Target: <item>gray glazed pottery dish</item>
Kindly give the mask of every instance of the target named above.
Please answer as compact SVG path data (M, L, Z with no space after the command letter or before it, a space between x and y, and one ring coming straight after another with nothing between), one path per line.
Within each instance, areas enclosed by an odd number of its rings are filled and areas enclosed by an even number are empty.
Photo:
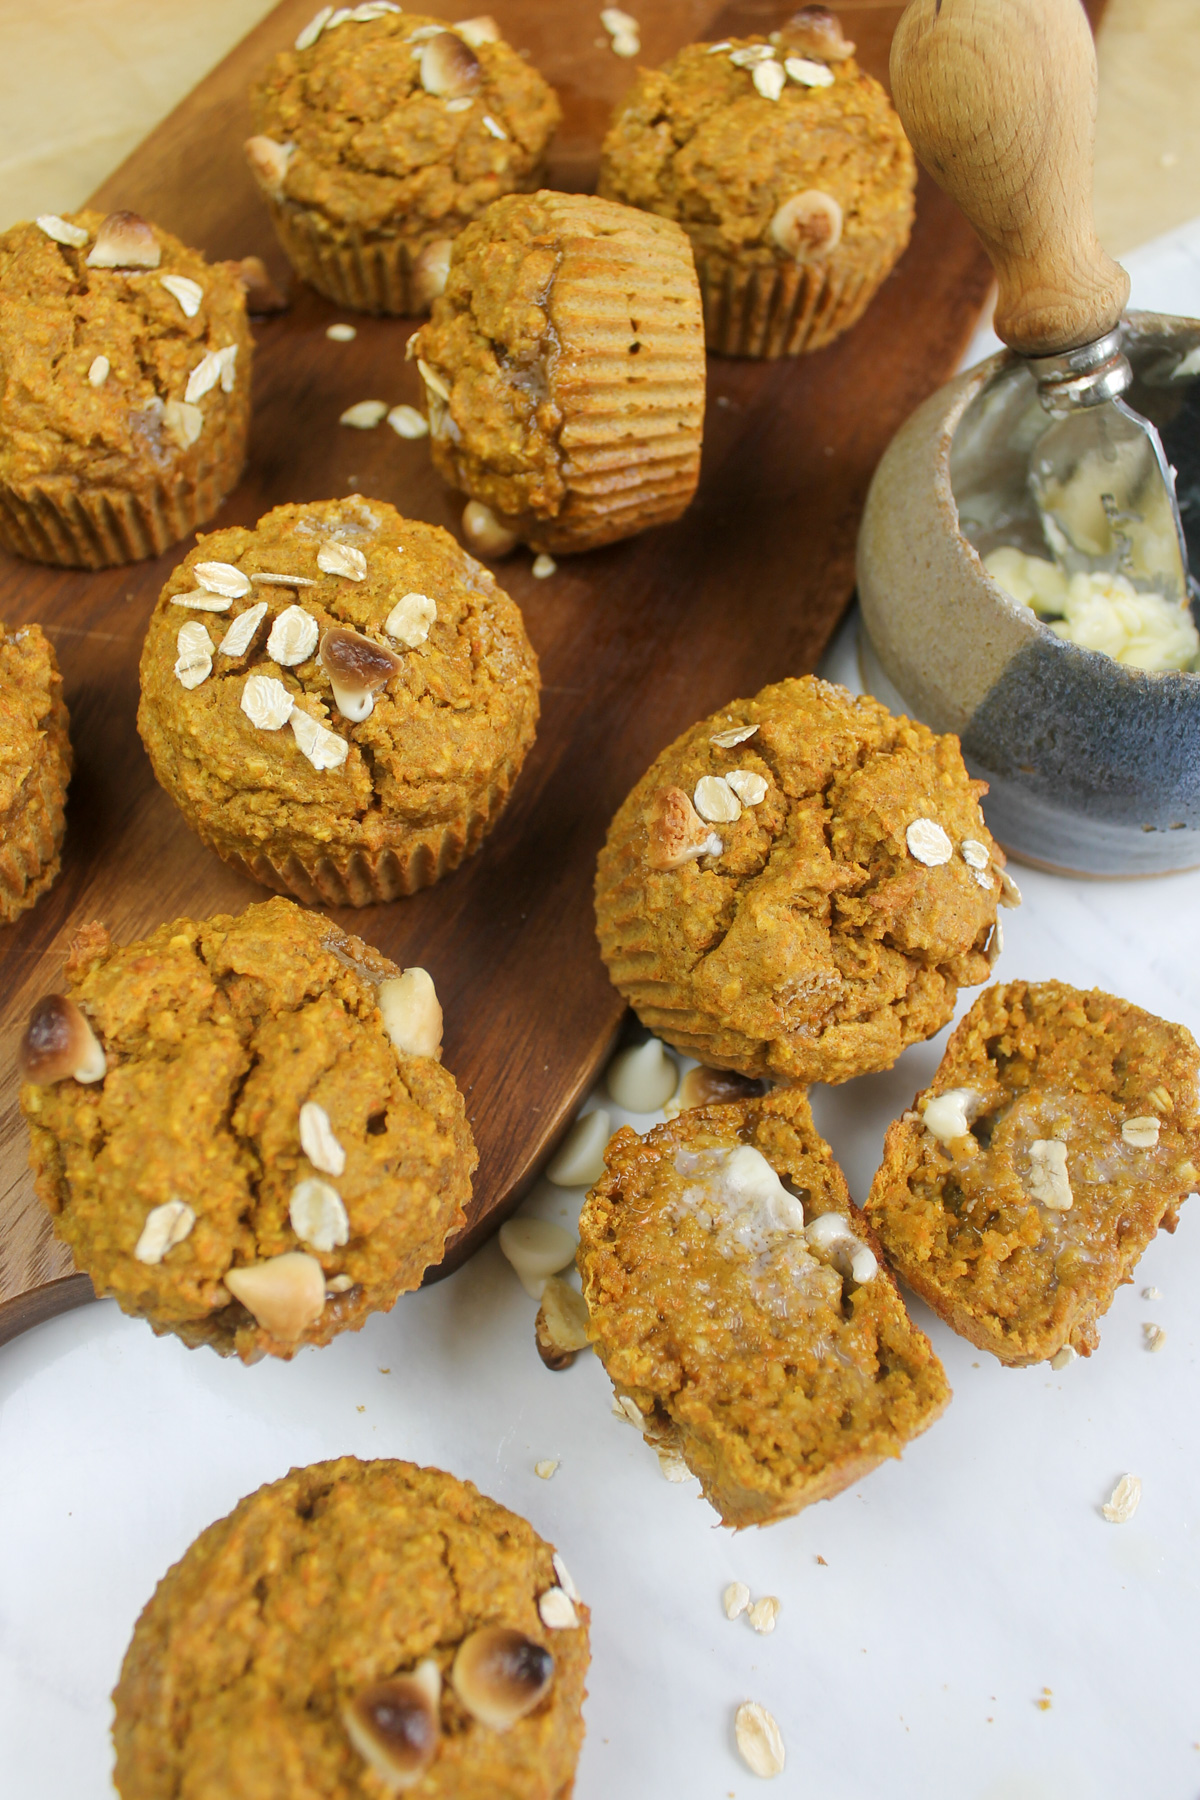
M1200 673L1147 673L1059 637L996 582L980 560L1001 543L1049 555L1026 480L1030 447L1046 423L1031 375L1021 361L1004 351L963 374L925 402L894 437L872 480L858 542L858 587L863 617L862 665L865 684L883 703L960 737L967 768L990 784L983 810L992 833L1014 856L1058 871L1098 876L1158 874L1200 865ZM1200 322L1134 312L1122 321L1123 347L1135 374L1128 402L1157 424L1176 476L1193 578L1200 570Z

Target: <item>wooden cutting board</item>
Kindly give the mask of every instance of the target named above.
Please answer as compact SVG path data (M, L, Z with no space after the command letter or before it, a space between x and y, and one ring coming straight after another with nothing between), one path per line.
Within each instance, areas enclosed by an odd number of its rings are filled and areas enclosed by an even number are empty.
M398 961L430 969L446 1012L445 1062L462 1087L481 1155L469 1220L441 1266L451 1270L504 1218L530 1184L602 1065L623 1017L594 945L590 891L594 861L610 816L661 747L699 716L772 680L813 669L852 593L855 534L871 471L898 425L957 365L991 279L980 246L953 207L923 176L912 245L858 327L831 348L805 359L761 364L711 358L702 479L695 504L677 525L560 565L552 579L534 580L524 552L502 565L499 578L523 608L545 681L540 733L507 813L478 856L435 888L395 904L333 915ZM266 894L202 847L154 780L136 733L137 665L146 622L175 557L95 574L45 568L0 556L0 615L10 628L35 619L49 632L61 663L76 755L62 876L48 896L0 937L0 1341L93 1295L34 1197L14 1066L16 1046L34 1000L59 986L68 940L83 922L99 918L124 942L175 916L240 910ZM463 506L431 470L427 444L338 426L339 413L358 399L417 402L416 372L404 362L407 323L358 317L352 344L325 338L338 309L294 283L290 311L257 326L249 469L217 522L249 524L275 504L361 492L456 531ZM215 259L260 253L281 283L289 276L242 156L251 78L307 21L315 0L285 0L173 113L94 197L95 206L138 210ZM507 39L527 51L560 93L566 117L553 154L550 185L589 190L609 112L633 77L599 26L599 8L487 0ZM788 0L638 0L643 64L657 64L689 40L771 30L794 10ZM883 78L900 5L844 3L838 8L866 69Z

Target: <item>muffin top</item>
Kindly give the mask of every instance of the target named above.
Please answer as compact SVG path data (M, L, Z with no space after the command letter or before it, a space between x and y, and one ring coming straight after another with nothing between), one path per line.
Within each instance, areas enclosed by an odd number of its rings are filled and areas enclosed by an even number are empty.
M15 488L57 478L123 489L158 483L215 454L215 442L248 412L251 350L243 287L231 267L211 264L170 234L128 212L105 215L87 210L14 226L0 236L0 482Z
M440 1062L440 1014L427 977L402 973L375 950L290 901L276 897L239 915L166 923L141 942L118 948L100 924L84 928L71 946L66 994L41 1001L24 1039L21 1103L31 1128L40 1196L96 1289L162 1331L254 1361L265 1352L289 1358L301 1343L324 1343L416 1285L462 1218L476 1156L460 1093Z
M419 1780L421 1796L503 1795L514 1800L557 1800L569 1791L583 1733L580 1715L588 1657L588 1610L577 1597L563 1561L525 1520L447 1473L398 1461L343 1458L298 1469L242 1500L230 1515L207 1528L164 1577L138 1621L115 1694L116 1784L123 1800L161 1800L184 1791L193 1800L279 1792L280 1771L288 1772L288 1789L332 1800L367 1800Z
M254 129L283 152L251 157L271 195L322 214L331 226L369 234L398 232L415 240L452 236L499 195L528 186L561 115L556 95L539 73L497 35L491 19L470 20L457 29L424 15L372 7L366 20L343 16L337 26L301 33L297 48L278 54L253 93Z
M986 830L978 803L987 786L967 777L957 739L888 712L881 704L811 676L770 685L751 700L738 700L686 731L660 755L615 816L597 871L597 913L601 948L614 979L646 1023L712 1064L803 1082L836 1081L892 1063L905 1044L933 1034L951 1015L956 985L985 981L1005 858Z
M600 193L681 222L699 249L757 262L811 257L908 238L915 181L915 158L881 84L860 70L834 19L821 8L807 8L779 33L688 46L660 70L641 70L610 128L602 149Z
M444 529L403 518L383 501L352 499L280 506L251 529L235 527L204 536L167 582L150 622L142 657L139 727L160 778L211 840L236 846L281 839L378 851L414 827L455 822L480 807L492 784L511 777L533 738L538 712L538 666L518 607Z
M52 647L38 625L26 625L9 634L0 622L0 831L20 800L50 726L61 681Z

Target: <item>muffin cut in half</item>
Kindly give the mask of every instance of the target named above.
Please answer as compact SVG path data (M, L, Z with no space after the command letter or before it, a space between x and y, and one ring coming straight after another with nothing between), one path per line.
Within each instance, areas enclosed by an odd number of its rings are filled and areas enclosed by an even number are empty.
M640 1137L623 1127L607 1146L605 1175L587 1197L580 1220L579 1263L594 1343L621 1400L636 1407L649 1442L677 1448L726 1525L768 1524L841 1491L900 1450L939 1416L951 1396L943 1371L925 1336L914 1327L828 1147L816 1132L806 1096L792 1088L740 1103L695 1108Z
M71 946L66 993L47 996L35 1009L23 1042L20 1103L30 1128L32 1168L54 1227L97 1290L155 1329L251 1362L265 1353L289 1359L302 1344L324 1344L416 1286L463 1219L477 1157L460 1092L440 1062L441 1012L428 974L400 968L326 919L277 897L233 916L167 923L139 943L117 948L102 925L85 926Z
M433 883L477 848L502 811L534 738L539 706L538 665L519 610L486 570L440 528L402 518L386 503L357 498L275 508L252 529L232 528L204 537L171 576L152 615L142 655L138 727L157 777L195 831L225 860L260 882L311 903L363 905L389 900Z
M243 281L237 264L209 265L200 254L130 211L103 214L87 210L13 226L0 236L0 545L14 553L45 563L97 568L156 556L213 516L241 476L249 418L251 344Z
M721 353L762 358L796 354L824 347L858 320L908 243L917 170L912 151L883 87L859 68L835 16L812 5L774 33L688 46L660 70L641 70L612 122L602 150L600 193L680 223L692 242L702 294L708 346Z
M1180 1203L1200 1181L1200 1117L1196 1114L1200 1051L1188 1031L1100 991L1080 991L1061 983L1016 981L986 989L957 1027L931 1085L889 1130L866 1210L893 1267L904 1281L961 1335L1013 1367L1093 1351L1099 1340L1097 1322L1159 1228L1174 1232Z
M0 924L10 923L49 889L59 873L65 824L65 799L73 762L61 679L52 645L37 625L26 625L9 634L0 623Z
M455 242L444 294L407 348L422 375L434 463L446 479L493 515L492 533L507 532L539 551L561 553L595 548L680 517L693 497L699 474L706 374L700 298L688 239L675 224L592 196L545 192L498 201Z
M308 1800L370 1800L412 1788L425 1800L568 1800L582 1740L589 1615L560 1556L520 1517L449 1474L400 1461L342 1458L299 1468L250 1495L198 1537L162 1580L138 1619L114 1695L115 1786L123 1800L232 1800L232 1796L303 1795Z
M650 1029L707 1064L800 1083L841 1081L890 1066L908 1044L931 1036L951 1018L958 986L984 982L999 947L996 908L1002 894L1017 898L978 807L985 785L967 777L957 740L890 713L877 702L810 676L774 684L694 725L663 751L615 816L597 866L596 909L599 944L613 982Z
M544 177L546 148L562 115L554 92L523 56L504 42L494 19L485 15L452 25L384 3L342 9L323 8L288 49L276 57L252 93L255 134L246 144L247 158L269 206L279 241L301 279L340 305L366 312L404 315L424 313L443 288L451 243L464 226L501 195L536 188Z

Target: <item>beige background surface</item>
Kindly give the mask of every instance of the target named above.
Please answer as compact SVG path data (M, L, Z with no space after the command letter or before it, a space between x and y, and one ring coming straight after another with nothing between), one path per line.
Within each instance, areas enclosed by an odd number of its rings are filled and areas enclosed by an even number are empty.
M69 210L85 198L227 50L270 10L273 0L0 0L0 227L40 212ZM1097 222L1102 241L1117 256L1200 213L1200 0L1111 0L1098 43L1101 78L1097 158Z

